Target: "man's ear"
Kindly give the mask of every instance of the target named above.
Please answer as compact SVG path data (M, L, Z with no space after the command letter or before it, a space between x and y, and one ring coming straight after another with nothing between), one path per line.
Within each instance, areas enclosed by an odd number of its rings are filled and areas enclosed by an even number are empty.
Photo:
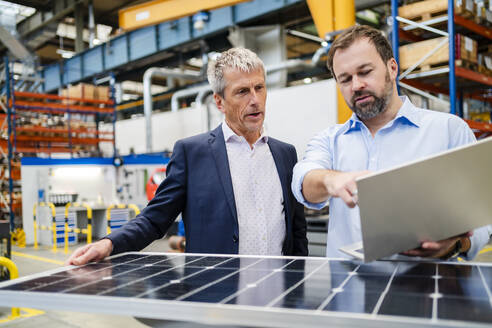
M215 93L214 94L214 98L217 108L223 113L225 113L225 110L223 104L224 100L219 94Z
M388 71L392 80L394 80L397 78L398 74L398 65L395 59L393 58L391 58L387 63L387 65Z

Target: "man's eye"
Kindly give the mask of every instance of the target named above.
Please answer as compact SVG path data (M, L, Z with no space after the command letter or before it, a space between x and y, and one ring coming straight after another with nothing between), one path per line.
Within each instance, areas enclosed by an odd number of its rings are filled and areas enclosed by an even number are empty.
M359 74L364 76L365 75L369 74L372 70L367 70L365 71L359 73Z

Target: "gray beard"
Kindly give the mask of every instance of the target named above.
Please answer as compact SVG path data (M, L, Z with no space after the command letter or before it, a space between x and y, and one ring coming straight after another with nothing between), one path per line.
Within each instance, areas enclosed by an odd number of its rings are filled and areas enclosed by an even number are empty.
M391 97L393 92L393 86L391 83L390 77L388 72L386 72L385 82L386 82L384 90L382 95L383 96L379 97L371 91L356 91L352 97L351 102L353 106L349 106L354 113L363 121L371 119L386 111ZM375 98L373 102L360 107L355 104L355 99L364 95L369 95Z
M360 94L354 94L354 98L359 97L363 95L370 95L374 98L373 102L363 106L359 106L355 105L351 106L351 110L359 117L359 119L363 121L371 119L377 116L385 111L387 107L388 103L388 95L384 95L381 97L377 97L374 93L370 92L364 92Z

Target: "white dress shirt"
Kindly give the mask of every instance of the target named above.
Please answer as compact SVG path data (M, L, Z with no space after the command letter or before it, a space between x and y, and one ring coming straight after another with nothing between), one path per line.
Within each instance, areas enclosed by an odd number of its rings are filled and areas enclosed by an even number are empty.
M262 255L282 255L282 247L286 232L282 187L274 160L267 142L268 138L263 130L261 136L251 147L243 136L239 136L224 122L222 126L226 147L239 226L239 254Z

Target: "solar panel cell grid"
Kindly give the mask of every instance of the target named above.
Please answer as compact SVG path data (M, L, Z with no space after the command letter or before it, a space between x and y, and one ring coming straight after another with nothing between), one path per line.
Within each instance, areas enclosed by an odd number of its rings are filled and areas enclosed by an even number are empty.
M48 304L57 304L78 310L95 311L114 303L114 309L123 300L129 314L144 317L176 318L184 320L190 316L181 318L179 312L165 311L172 306L183 307L184 312L203 308L208 311L211 306L225 318L228 311L239 314L237 320L234 315L222 323L237 324L241 313L255 312L257 316L266 312L279 322L291 315L309 315L310 319L328 320L341 319L338 324L351 321L349 314L356 315L353 320L381 320L381 324L430 324L452 325L489 324L492 320L492 300L491 287L492 267L487 265L469 264L394 262L375 262L367 264L357 262L319 258L298 258L256 257L129 253L78 268L69 268L0 284L0 305L37 306L42 308ZM84 309L77 308L83 297L90 297L91 302L84 302L88 308ZM12 299L17 304L5 304L6 297ZM153 305L162 304L158 311L151 311ZM285 326L295 326L289 321L285 321ZM100 308L96 308L99 300Z

